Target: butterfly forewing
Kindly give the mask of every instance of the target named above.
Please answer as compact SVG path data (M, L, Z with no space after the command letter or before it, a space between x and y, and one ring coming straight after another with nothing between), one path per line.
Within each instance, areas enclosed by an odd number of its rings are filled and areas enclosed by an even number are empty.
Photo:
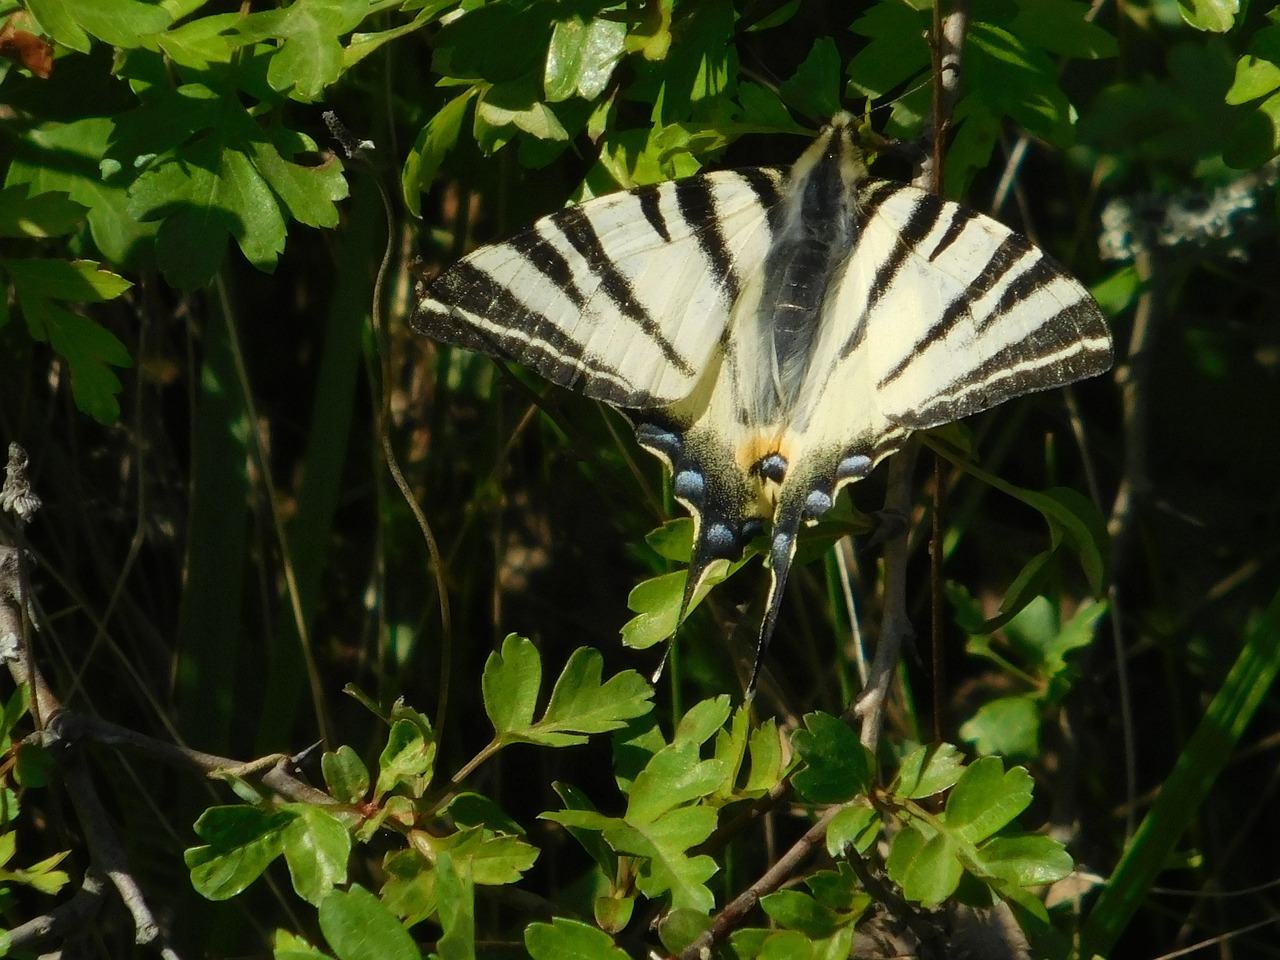
M775 201L782 174L772 170L719 172L602 197L548 216L506 242L479 248L432 283L414 314L414 327L432 338L520 361L556 383L626 408L657 408L689 395L722 337L744 274L763 259L770 243L765 206Z
M866 330L869 365L880 410L894 422L917 429L950 422L1025 393L1053 388L1106 371L1111 364L1111 338L1105 321L1088 292L1057 263L1021 236L997 221L911 186L878 182L866 188L880 197L865 219L857 258L849 267L873 288ZM874 269L888 259L896 259L894 270Z

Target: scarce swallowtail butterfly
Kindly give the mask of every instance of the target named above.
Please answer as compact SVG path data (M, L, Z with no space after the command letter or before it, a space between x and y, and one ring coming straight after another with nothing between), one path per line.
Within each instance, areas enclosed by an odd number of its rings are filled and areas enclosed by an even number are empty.
M603 196L545 217L507 241L479 248L437 277L421 292L411 325L432 339L525 364L555 383L624 409L635 424L638 442L667 463L675 495L696 521L693 550L680 620L715 559L740 557L746 542L769 525L771 583L757 651L757 671L774 627L800 526L822 517L843 485L864 477L914 431L954 421L1024 393L1055 388L1108 370L1113 345L1105 319L1084 287L1024 237L996 221L913 186L870 178L855 142L855 120L841 113L826 127L789 171L769 168L726 170Z

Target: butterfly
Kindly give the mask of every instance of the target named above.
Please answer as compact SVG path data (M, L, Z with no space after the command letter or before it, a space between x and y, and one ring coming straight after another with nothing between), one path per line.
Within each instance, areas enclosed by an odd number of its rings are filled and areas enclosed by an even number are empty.
M768 528L770 583L751 684L772 636L800 527L825 515L841 486L865 477L913 432L954 421L1023 394L1057 387L1105 372L1112 363L1112 338L1103 315L1084 287L1043 251L999 222L916 187L870 177L856 142L856 120L842 112L825 127L790 170L755 168L718 171L596 198L545 217L505 241L476 249L420 290L410 324L429 338L525 364L550 381L623 409L634 423L637 440L670 468L674 496L694 517L694 544L678 623L716 559L739 559L748 540Z

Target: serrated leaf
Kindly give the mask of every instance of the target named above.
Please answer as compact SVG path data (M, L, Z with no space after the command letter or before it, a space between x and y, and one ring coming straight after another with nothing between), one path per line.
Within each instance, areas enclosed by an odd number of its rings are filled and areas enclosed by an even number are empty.
M603 657L593 648L578 648L571 655L555 685L543 716L525 731L511 734L523 741L551 746L561 746L584 743L587 735L621 729L631 719L645 715L651 710L652 687L636 671L624 671L602 682Z
M746 782L741 790L743 796L753 796L767 792L773 788L781 779L783 767L783 756L781 740L775 719L770 717L751 733L748 755L751 763Z
M422 129L402 168L401 179L402 196L413 216L421 216L421 195L429 190L446 156L456 145L469 102L480 91L473 86L440 109Z
M541 684L542 672L541 657L535 646L527 639L511 634L504 640L501 651L491 654L487 660L482 678L482 689L486 712L499 735L524 731L531 725Z
M1119 46L1115 38L1099 25L1087 19L1089 6L1076 0L1017 0L1019 13L1008 25L1009 31L1032 45L1061 56L1085 59L1097 59L1115 57L1119 52Z
M604 827L616 822L611 818L594 821L592 825L578 825L559 818L560 811L540 814L541 818L561 823L596 862L606 877L615 877L617 869L617 857L604 841L600 834ZM585 793L568 783L557 782L552 785L568 811L580 811L596 816L601 816Z
M828 824L826 839L826 847L831 856L836 857L846 856L850 847L860 854L865 853L875 841L879 835L882 823L879 813L868 805L852 804L839 811Z
M322 773L330 794L341 803L355 804L363 800L369 789L370 781L368 770L354 749L344 744L335 751L324 753L321 760Z
M436 747L435 742L428 742L415 724L407 720L398 720L391 726L387 743L379 757L379 768L374 795L375 801L402 784L409 784L415 796L419 796L430 780L433 769Z
M412 938L390 910L374 895L359 885L353 885L349 890L333 890L320 904L318 915L321 930L339 960L423 960Z
M782 83L779 89L781 98L802 114L820 117L832 117L842 109L841 96L841 58L834 39L830 37L821 37L814 42L809 52L792 77Z
M679 721L673 739L673 743L687 742L699 747L722 729L732 709L730 698L725 694L698 702L689 709Z
M902 875L900 883L904 897L928 907L933 907L943 902L955 892L963 875L963 869L959 856L959 848L951 834L941 832L928 839L914 854Z
M438 856L436 867L436 885L439 921L444 931L437 942L437 950L440 960L475 960L475 948L474 885L472 881L471 861L459 860L445 852Z
M433 843L433 849L448 852L458 864L466 862L472 882L479 885L496 886L515 883L532 867L540 851L517 836L499 835L482 828L468 828Z
M242 46L268 40L279 41L268 68L267 77L272 89L303 102L312 102L321 96L325 88L341 76L344 65L342 46L338 38L354 29L369 12L369 5L362 0L310 0L306 3L294 3L279 9L249 13L238 20L234 32L235 38Z
M963 773L963 757L952 744L943 743L934 745L920 745L903 759L895 781L894 794L909 799L919 799L935 795L953 786Z
M636 777L630 792L625 818L632 826L652 822L675 807L707 797L723 782L726 772L724 762L714 759L700 760L697 744L686 741L668 746L659 751Z
M477 793L464 791L457 794L446 806L442 812L446 812L458 826L467 827L482 826L492 831L517 835L525 835L525 830L514 820L492 799Z
M276 930L274 935L273 942L272 960L331 960L330 956L316 948L300 937L284 930Z
M1227 33L1234 25L1236 16L1239 12L1239 0L1178 0L1178 8L1185 22L1198 30L1215 33Z
M547 53L543 82L546 99L550 102L560 102L576 96L593 101L603 93L623 53L627 32L625 23L598 18L585 20L579 15L555 22Z
M974 744L978 753L985 756L998 755L1010 758L1033 759L1040 755L1040 707L1033 698L1025 696L1001 697L984 703L971 718L961 725L959 732L962 739Z
M638 889L651 899L670 892L672 906L707 913L714 905L714 898L704 883L719 870L716 861L708 855L688 856L687 851L703 842L710 836L716 825L716 811L707 807L685 807L668 812L654 821L611 827L605 831L605 838L616 850L641 857L636 883Z
M792 781L798 792L807 800L817 803L840 803L867 792L870 786L871 762L868 752L852 729L840 719L829 714L815 711L804 718L805 728L793 733L792 744L805 765L794 774Z
M629 960L629 955L614 944L612 938L602 931L582 922L557 917L550 923L532 923L525 929L524 942L532 960Z
M90 51L90 35L111 46L129 49L138 46L146 39L165 30L173 18L161 5L133 0L96 0L92 3L84 3L79 0L28 0L25 6L35 16L50 37L82 54Z
M760 906L771 919L785 928L799 931L812 938L829 937L840 925L840 920L830 909L816 901L813 897L798 890L789 889L774 892L761 898Z
M943 818L948 828L971 843L978 843L995 833L1010 822L1029 805L1032 797L1032 780L1029 773L1022 767L1014 767L1005 772L1001 759L994 757L982 757L969 765L955 786L948 798Z
M315 906L337 885L346 881L348 859L351 851L351 837L345 825L322 808L313 804L287 804L283 809L291 810L298 815L284 831L284 854L290 873L293 886L300 897Z
M904 3L888 2L871 5L853 24L851 30L871 40L851 60L847 70L852 88L867 97L881 98L929 66L930 54L925 38L929 23L929 15Z
M0 236L44 239L71 233L84 218L89 209L85 206L71 199L68 193L60 191L31 192L28 184L20 182L0 188Z
M247 806L224 806L207 809L196 822L193 830L207 845L186 849L183 859L191 872L192 885L202 896L214 901L229 899L246 889L284 849L285 833L297 815L289 810L270 810Z
M980 847L976 853L983 874L995 877L1020 887L1036 886L1052 883L1069 875L1074 868L1073 860L1061 843L1047 836L1033 834L1013 837L996 837Z
M402 849L387 854L383 859L382 870L386 877L378 894L380 900L409 928L435 914L437 910L436 889L436 876L433 865L416 849Z

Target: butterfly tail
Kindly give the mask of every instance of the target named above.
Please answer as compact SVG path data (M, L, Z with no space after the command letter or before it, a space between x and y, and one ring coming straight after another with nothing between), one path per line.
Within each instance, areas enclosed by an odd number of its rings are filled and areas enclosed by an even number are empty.
M799 529L802 519L802 510L798 506L780 508L774 520L769 554L771 582L757 647L756 655L747 689L748 700L754 696L756 680L764 657L769 646L781 604L785 585L795 554Z

